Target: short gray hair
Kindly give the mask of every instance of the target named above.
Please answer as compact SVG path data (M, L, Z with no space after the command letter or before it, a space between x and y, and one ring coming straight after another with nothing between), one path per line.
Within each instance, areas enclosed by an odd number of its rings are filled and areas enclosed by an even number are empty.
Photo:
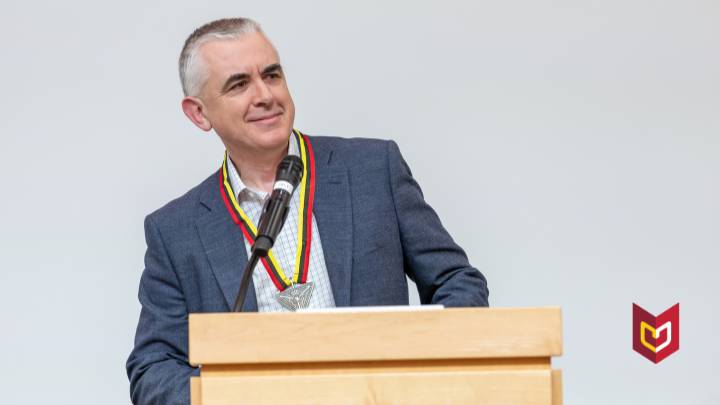
M182 86L185 96L198 96L206 78L206 73L199 56L198 51L201 46L206 43L215 40L225 40L238 38L247 34L258 32L262 33L260 25L256 22L248 18L229 18L225 19L221 19L210 22L196 29L186 40L179 58L179 73Z

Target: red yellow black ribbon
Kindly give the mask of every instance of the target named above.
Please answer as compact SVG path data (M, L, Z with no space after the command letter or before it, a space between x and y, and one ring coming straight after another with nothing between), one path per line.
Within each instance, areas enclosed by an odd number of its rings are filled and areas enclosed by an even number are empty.
M271 248L267 257L261 260L275 286L282 291L294 284L301 284L307 281L309 266L309 257L312 239L312 216L314 200L315 182L315 163L313 149L307 137L294 129L294 134L298 144L300 156L304 165L304 173L296 192L300 193L299 204L298 233L297 237L298 243L296 251L294 275L292 281L287 277L278 263ZM234 223L238 226L248 243L252 246L258 231L255 226L239 205L228 178L228 160L226 152L219 174L221 197Z

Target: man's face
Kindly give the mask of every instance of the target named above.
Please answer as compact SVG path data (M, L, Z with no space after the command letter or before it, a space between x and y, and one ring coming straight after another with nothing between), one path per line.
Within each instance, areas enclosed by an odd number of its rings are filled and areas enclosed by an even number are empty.
M249 151L268 151L287 146L288 137L293 126L295 110L279 60L278 53L262 33L251 33L236 39L212 41L202 45L199 51L208 75L199 97L205 105L204 113L211 125L226 145Z

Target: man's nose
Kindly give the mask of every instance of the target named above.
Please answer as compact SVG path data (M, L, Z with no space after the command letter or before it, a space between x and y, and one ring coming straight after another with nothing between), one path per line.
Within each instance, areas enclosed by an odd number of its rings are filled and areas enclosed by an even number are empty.
M261 79L257 79L255 85L255 92L253 102L254 105L263 106L271 105L273 101L273 96L271 91L267 83Z

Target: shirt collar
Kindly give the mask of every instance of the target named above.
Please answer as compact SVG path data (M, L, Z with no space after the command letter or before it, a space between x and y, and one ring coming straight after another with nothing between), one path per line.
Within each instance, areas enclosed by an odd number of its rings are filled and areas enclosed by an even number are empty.
M228 150L228 159L230 162L228 168L230 184L237 199L241 200L241 193L246 190L251 195L264 199L267 197L268 193L263 191L254 190L246 186L241 179L238 170L236 169ZM297 137L292 132L289 137L288 151L288 155L292 155L299 156L299 149Z

